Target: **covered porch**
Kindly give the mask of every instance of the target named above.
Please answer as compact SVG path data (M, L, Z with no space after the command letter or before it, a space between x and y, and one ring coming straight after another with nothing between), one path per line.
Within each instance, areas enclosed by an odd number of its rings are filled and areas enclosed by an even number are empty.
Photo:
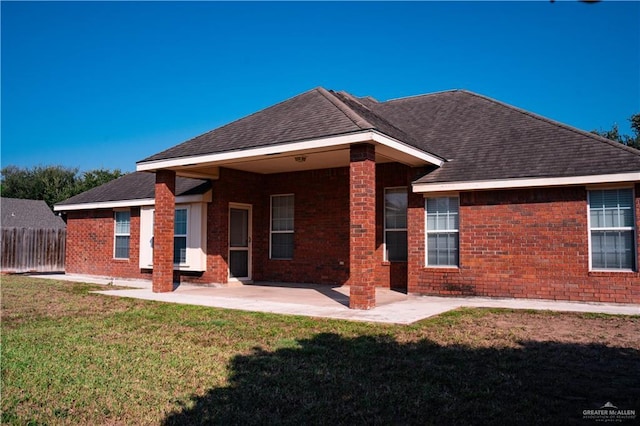
M392 268L382 254L384 248L380 236L384 220L380 205L380 196L385 187L410 187L418 172L428 166L441 165L441 160L373 131L367 131L337 137L194 157L144 162L138 164L138 170L152 172L156 175L153 229L153 291L159 293L173 291L180 266L175 263L176 220L175 181L177 176L210 179L213 183L212 199L207 208L201 247L205 261L202 272L203 283L219 283L264 281L322 283L325 289L341 288L335 299L353 309L370 309L381 303L379 287L388 287ZM285 218L288 225L278 229L274 218L274 197L290 197L290 217ZM394 172L377 178L376 171L379 165L389 165ZM386 260L386 278L380 278L377 272ZM284 249L274 243L276 237L285 244ZM399 270L406 275L406 264Z

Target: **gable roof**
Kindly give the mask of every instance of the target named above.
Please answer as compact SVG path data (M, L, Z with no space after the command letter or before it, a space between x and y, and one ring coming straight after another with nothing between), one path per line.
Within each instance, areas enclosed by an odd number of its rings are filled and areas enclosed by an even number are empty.
M63 229L67 226L62 219L54 214L46 203L42 200L19 199L2 197L0 200L1 218L1 228L23 228L46 229Z
M155 196L155 174L142 172L133 172L65 200L55 205L54 210L59 211L76 209L78 205L89 205L109 207L117 207L108 202L124 202L123 205L135 205L152 204ZM175 195L179 197L199 196L207 192L211 187L210 182L205 180L177 177Z
M425 186L440 183L490 181L536 178L568 178L581 176L634 174L636 180L640 180L640 151L478 94L463 90L454 90L381 102L371 97L357 98L345 92L337 92L316 88L182 143L138 162L139 168L149 162L274 146L299 141L310 141L331 136L354 134L365 131L376 131L442 161L428 173L414 183Z

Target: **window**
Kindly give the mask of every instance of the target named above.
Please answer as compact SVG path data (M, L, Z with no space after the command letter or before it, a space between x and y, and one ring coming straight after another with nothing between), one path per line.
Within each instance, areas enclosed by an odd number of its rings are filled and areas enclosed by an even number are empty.
M271 198L271 242L270 259L292 259L294 246L294 195L273 195Z
M450 266L457 267L459 263L459 202L457 197L443 197L439 198L427 198L426 203L426 209L427 215L426 222L427 254L427 265L432 266Z
M385 246L385 260L392 261L407 261L407 192L406 188L389 188L385 190L385 209L384 224L385 228L384 232Z
M174 253L173 262L176 264L181 264L186 263L187 234L187 209L175 209L174 236Z
M635 246L634 242L635 232L635 225L633 204L634 198L632 188L626 189L594 190L589 191L589 201L591 249L591 265L593 269L606 269L635 270Z
M114 236L115 234L114 251L114 258L119 259L129 259L130 241L130 211L114 211L115 225L115 229Z

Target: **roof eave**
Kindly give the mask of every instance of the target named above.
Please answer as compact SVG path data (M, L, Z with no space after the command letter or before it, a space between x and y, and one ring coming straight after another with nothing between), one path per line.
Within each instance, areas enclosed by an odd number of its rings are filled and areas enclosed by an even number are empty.
M413 165L418 166L430 164L440 166L445 162L442 158L421 150L374 130L369 129L357 132L283 143L246 149L199 155L148 161L137 162L137 171L152 171L204 164L215 166L223 166L227 163L231 163L238 160L245 160L258 159L268 156L293 152L303 152L307 150L322 148L332 148L359 143L374 143L394 151L412 160Z
M64 212L69 211L103 209L126 208L155 205L155 198L144 198L142 199L118 200L70 204L54 205L54 211ZM199 194L176 196L175 202L178 204L195 203L210 202L212 198L212 191L210 190L202 194Z
M499 189L509 189L541 187L606 184L636 182L640 182L640 172L635 172L565 177L551 177L502 179L449 182L421 183L417 182L412 184L412 189L414 193L432 193Z

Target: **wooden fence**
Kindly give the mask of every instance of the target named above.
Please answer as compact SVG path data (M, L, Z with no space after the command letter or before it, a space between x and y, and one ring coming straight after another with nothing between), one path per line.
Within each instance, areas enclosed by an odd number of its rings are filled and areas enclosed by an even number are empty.
M42 229L20 228L3 228L1 234L2 238L1 243L2 250L0 267L2 271L7 273L38 272L49 272L64 271L66 234L66 229Z

